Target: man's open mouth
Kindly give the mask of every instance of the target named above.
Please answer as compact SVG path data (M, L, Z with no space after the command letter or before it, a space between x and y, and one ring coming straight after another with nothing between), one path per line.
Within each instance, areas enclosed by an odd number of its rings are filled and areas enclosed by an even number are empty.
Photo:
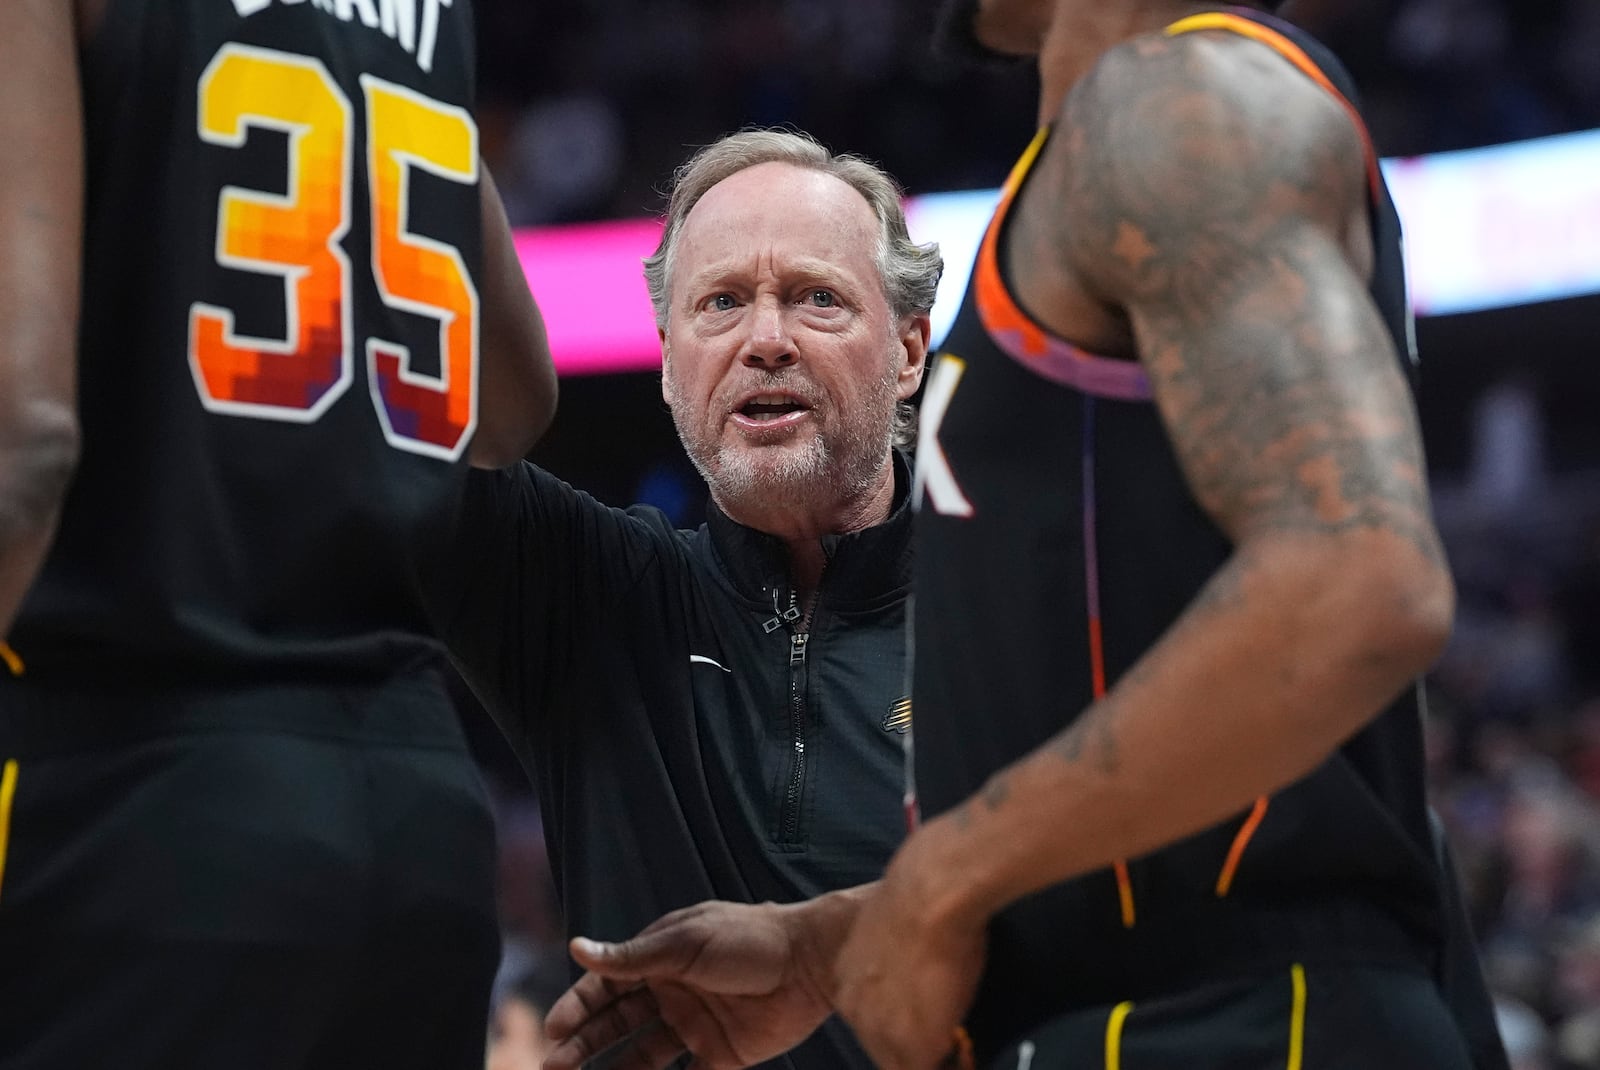
M789 417L808 411L809 407L792 395L775 393L753 395L734 410L735 414L750 422L759 424L780 422Z

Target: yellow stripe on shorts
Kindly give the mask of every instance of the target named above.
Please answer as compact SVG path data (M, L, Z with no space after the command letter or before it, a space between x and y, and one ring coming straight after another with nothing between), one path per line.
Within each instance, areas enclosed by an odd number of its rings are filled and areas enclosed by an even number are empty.
M6 863L12 805L18 774L18 762L13 759L6 762L0 775L0 893L3 893L5 867Z
M1121 1043L1125 1022L1134 1007L1133 1002L1123 1002L1113 1009L1108 1020L1105 1047L1105 1070L1121 1070Z
M1302 964L1295 963L1291 968L1292 1002L1287 1070L1302 1070L1306 1008L1306 985L1305 970Z

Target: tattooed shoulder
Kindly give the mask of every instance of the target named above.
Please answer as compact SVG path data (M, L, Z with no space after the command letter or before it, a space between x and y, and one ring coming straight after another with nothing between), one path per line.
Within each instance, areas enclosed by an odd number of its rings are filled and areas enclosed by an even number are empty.
M1353 219L1364 226L1369 198L1362 135L1343 106L1324 88L1265 46L1237 36L1198 34L1133 41L1109 54L1065 101L1041 175L1056 205L1053 250L1076 279L1127 316L1173 447L1196 499L1235 542L1266 529L1326 534L1379 529L1400 535L1435 563L1442 561L1427 502L1419 432L1395 347L1344 239Z

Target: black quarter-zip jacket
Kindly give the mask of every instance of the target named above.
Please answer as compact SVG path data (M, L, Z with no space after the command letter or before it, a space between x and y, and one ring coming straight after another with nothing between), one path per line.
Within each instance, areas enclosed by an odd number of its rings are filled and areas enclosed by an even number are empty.
M883 525L824 540L826 562L809 615L791 588L783 542L732 521L713 505L699 530L677 530L656 508L610 508L532 465L471 475L445 564L428 580L439 629L463 675L506 734L540 794L552 864L569 932L604 939L627 938L666 912L708 899L788 902L877 879L904 833L905 622L912 564L908 464L896 453L894 506ZM844 1026L833 1019L803 1046L773 1065L800 1068L870 1067Z

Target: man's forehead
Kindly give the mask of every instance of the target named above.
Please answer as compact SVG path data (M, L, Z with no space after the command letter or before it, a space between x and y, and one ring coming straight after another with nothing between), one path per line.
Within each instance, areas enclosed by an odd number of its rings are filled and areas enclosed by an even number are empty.
M687 217L679 239L674 275L691 290L707 285L726 285L737 279L768 276L856 288L869 286L877 271L877 218L863 196L849 184L827 173L785 164L761 164L729 177L706 193Z
M751 238L817 229L836 232L841 236L864 236L870 240L876 233L876 218L865 197L845 181L825 172L780 162L768 162L742 170L716 184L701 197L685 219L681 239L684 243L734 230Z

